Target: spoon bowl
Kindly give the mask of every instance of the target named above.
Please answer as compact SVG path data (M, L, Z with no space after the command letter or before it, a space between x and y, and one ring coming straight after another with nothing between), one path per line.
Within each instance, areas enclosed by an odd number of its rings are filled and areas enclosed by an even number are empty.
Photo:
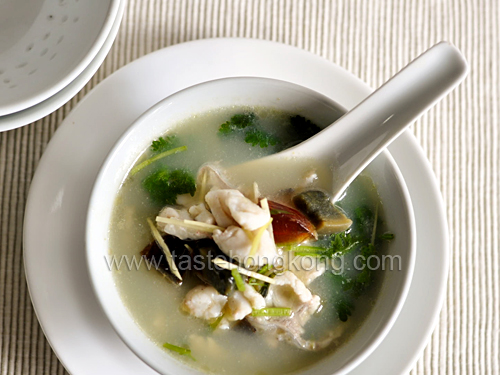
M273 190L286 188L297 185L297 181L307 179L312 181L315 186L330 192L333 201L337 201L346 188L363 169L384 149L414 121L454 88L465 78L468 70L467 62L457 48L446 42L440 42L414 60L363 101L339 119L316 135L294 147L273 155L258 159L232 167L227 170L227 177L233 183L243 186L250 186L253 182L257 182L262 192L266 193L270 184L268 176L273 175L272 186Z

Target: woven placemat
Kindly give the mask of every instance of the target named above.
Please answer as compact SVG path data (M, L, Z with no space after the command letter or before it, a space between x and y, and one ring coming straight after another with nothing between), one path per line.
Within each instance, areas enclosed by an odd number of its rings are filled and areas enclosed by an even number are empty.
M497 0L365 0L324 1L206 0L130 0L127 4L123 21L114 45L99 71L78 95L55 113L25 127L0 134L0 375L27 374L61 374L65 372L42 333L31 304L25 281L22 258L23 215L29 186L37 164L48 142L66 115L89 90L114 71L137 58L155 50L185 41L213 37L249 37L276 41L296 46L322 56L346 68L375 88L418 54L440 40L448 40L460 48L470 63L471 71L465 83L418 122L413 129L433 167L446 204L451 236L451 263L447 295L437 327L427 347L414 367L413 374L500 374L500 341L499 183L498 162L500 158L498 125L500 89L499 74L500 8Z

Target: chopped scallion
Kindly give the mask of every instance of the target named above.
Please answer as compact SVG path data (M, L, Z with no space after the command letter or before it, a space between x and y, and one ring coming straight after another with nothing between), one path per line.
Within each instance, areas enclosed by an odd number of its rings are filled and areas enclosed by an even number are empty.
M267 264L265 264L258 272L259 274L263 274L265 275L270 268L271 267L269 263Z
M242 278L242 277L237 268L235 268L231 270L231 273L235 281L237 288L240 292L244 292L245 290L245 283Z
M386 233L381 235L377 238L380 240L389 241L394 239L395 238L394 234L390 233Z
M164 343L163 346L165 348L175 352L181 355L184 355L190 358L195 361L197 360L191 355L191 350L186 348L180 347L172 344L166 343Z
M215 331L217 327L218 327L224 316L224 314L221 314L214 322L210 324L210 329L213 331Z
M133 168L130 172L130 176L134 175L147 166L158 160L170 155L178 153L187 150L187 146L182 146L169 150L165 151L146 160L141 163Z
M289 308L271 307L267 307L269 308L265 308L257 310L254 309L251 314L252 316L259 317L265 316L272 317L278 317L291 316L293 311Z
M322 247L316 246L295 246L293 245L288 247L287 248L288 251L292 251L298 256L319 256L317 257L324 255L327 250L327 249Z

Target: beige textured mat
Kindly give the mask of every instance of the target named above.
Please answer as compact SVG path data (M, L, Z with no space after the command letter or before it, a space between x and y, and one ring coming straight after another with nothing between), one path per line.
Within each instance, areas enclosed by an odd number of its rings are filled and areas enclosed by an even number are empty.
M20 129L0 133L0 375L27 374L61 374L65 372L44 337L32 308L24 276L22 257L22 226L26 198L35 168L48 142L66 115L87 92L107 76L129 62L147 53L171 45L200 38L233 36L267 39L298 46L345 67L375 88L423 50L440 40L449 40L461 49L470 63L471 71L465 83L414 126L414 131L433 166L446 204L451 236L451 264L447 295L437 328L411 374L500 374L500 338L499 183L499 129L500 67L499 62L500 6L497 0L371 0L318 1L140 0L130 0L116 41L102 67L81 92L66 105L48 117Z

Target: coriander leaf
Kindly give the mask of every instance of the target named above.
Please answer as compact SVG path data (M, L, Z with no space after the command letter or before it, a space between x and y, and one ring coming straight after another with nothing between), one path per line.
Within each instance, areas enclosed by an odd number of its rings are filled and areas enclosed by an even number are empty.
M321 128L313 123L309 120L299 115L294 116L290 117L290 123L292 128L296 134L297 138L301 141L303 141L311 137L321 131Z
M189 172L181 169L177 169L170 172L167 168L163 168L151 174L143 181L143 186L150 195L153 200L160 204L168 204L172 205L176 203L177 195L189 193L192 197L196 190L195 180Z
M359 244L359 241L353 238L350 234L346 234L346 232L342 232L337 234L332 234L330 238L330 244L329 248L330 256L341 256L348 253L353 250L356 245Z
M315 246L306 246L300 245L291 247L290 250L294 251L295 255L302 256L311 256L325 258L339 257L348 253L354 249L360 242L345 232L342 232L337 234L332 234L330 237L330 244L327 248L323 247Z
M374 245L370 243L368 244L367 244L361 248L361 254L364 258L368 258L369 257L376 254L376 249Z
M353 220L352 231L354 236L359 237L360 240L364 242L371 242L371 238L373 229L375 225L375 216L372 210L366 206L360 206L354 210L354 215Z
M220 126L219 131L221 134L225 134L226 135L232 133L235 129L236 131L236 127L233 126L230 121L227 121Z
M275 145L278 143L278 139L274 136L256 128L255 125L257 118L255 114L251 112L248 113L236 114L231 117L230 120L222 124L219 128L219 133L225 135L237 132L241 132L241 130L250 127L250 128L245 134L245 142L255 146L259 145L262 148Z
M254 113L250 112L249 113L237 114L233 115L230 120L233 125L241 129L253 124L254 123L256 119L256 115Z
M176 140L176 136L166 136L165 138L161 137L158 138L158 140L154 140L151 145L151 151L156 152L161 152L166 151L172 148Z
M347 278L346 276L339 274L333 273L329 273L330 277L332 278L335 283L343 289L343 291L348 291L352 288L355 281L351 278Z
M379 235L378 239L384 241L389 241L394 239L395 237L395 235L391 233L385 233L380 235Z
M350 289L352 289L352 293L356 298L363 294L368 287L372 284L374 277L374 271L368 267L368 258L373 255L376 255L376 249L374 245L369 243L361 247L360 252L361 257L357 259L359 263L358 266L361 270L361 271L352 282L352 285Z
M353 296L357 298L363 294L373 282L373 271L371 270L365 265L365 268L358 275L352 284L352 292Z
M226 135L238 130L240 130L254 124L256 120L256 115L251 112L248 113L236 114L232 116L230 120L222 124L219 128L219 133Z
M344 232L337 234L331 235L330 247L326 250L333 256L340 256L345 254L355 248L359 252L359 256L356 260L356 268L361 271L352 277L348 277L344 274L331 274L333 282L337 284L337 287L341 287L345 294L336 301L334 305L340 320L345 322L351 314L353 307L351 301L357 298L366 292L373 283L375 276L374 270L369 267L368 261L371 256L377 255L377 249L378 241L390 241L395 237L391 232L376 236L377 229L378 211L373 212L370 208L363 206L357 208L354 213L353 222L348 234Z
M339 298L336 302L335 300L334 306L337 312L337 314L339 318L342 322L346 322L348 319L348 317L352 315L352 311L354 308L353 304L344 297Z
M373 274L372 273L368 267L365 267L362 272L358 275L355 281L356 284L358 289L361 287L366 288L371 282L373 278Z
M245 138L245 142L250 144L253 146L259 145L262 148L268 147L269 145L273 146L277 144L278 142L277 138L272 135L265 132L261 130L255 129L251 129L247 131Z
M172 188L176 190L177 194L183 194L188 193L192 196L194 196L196 190L196 186L194 177L186 170L182 169L177 169L171 172L171 184Z
M159 203L163 204L171 201L173 197L172 198L168 192L170 173L167 169L161 169L149 175L143 182L143 187L147 190L150 195L152 199Z
M339 318L342 322L346 322L354 309L354 306L351 300L350 293L343 293L340 297L336 297L333 303L335 309ZM351 279L347 279L345 276L331 273L330 276L335 284L343 289L344 292L348 292L352 289L356 282L355 280Z

